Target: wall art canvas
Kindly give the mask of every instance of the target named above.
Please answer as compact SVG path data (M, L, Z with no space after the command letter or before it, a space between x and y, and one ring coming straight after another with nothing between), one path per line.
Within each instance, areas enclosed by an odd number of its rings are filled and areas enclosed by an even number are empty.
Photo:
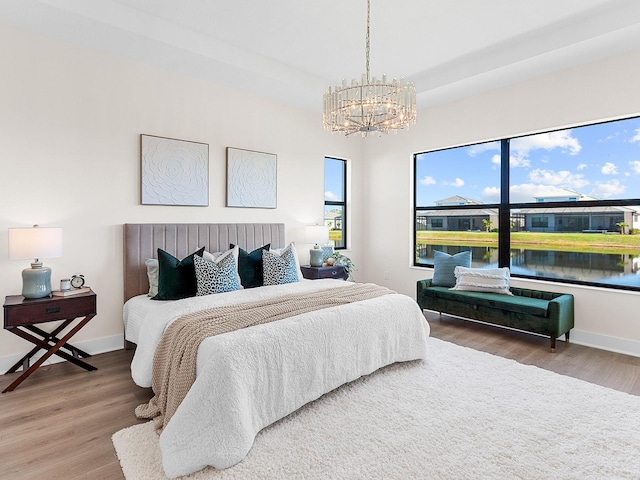
M209 145L207 144L146 135L141 135L141 204L149 205L209 206Z
M277 208L277 155L227 147L227 207L273 208Z

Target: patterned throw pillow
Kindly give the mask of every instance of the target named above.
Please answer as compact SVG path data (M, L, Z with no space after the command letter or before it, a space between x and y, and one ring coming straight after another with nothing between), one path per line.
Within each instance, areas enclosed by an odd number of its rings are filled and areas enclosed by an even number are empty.
M199 257L194 257L195 274L197 283L197 290L196 295L200 296L239 290L240 286L238 279L235 257L232 255L225 255L217 262L212 262Z
M236 269L237 282L241 284L241 280L238 269L239 265L239 247L235 246L224 252L215 252L211 253L207 251L204 252L202 256L204 259L214 263L219 263L221 259L228 255L233 255L234 259L235 259Z
M454 274L454 270L456 266L471 267L471 251L466 251L460 252L452 256L444 252L435 250L434 253L434 272L432 280L432 284L436 286L453 287L456 283L456 278Z
M298 280L301 281L305 278L304 277L300 268L300 264L299 259L296 248L294 242L291 242L287 247L283 248L275 248L277 249L270 248L269 251L280 256L285 249L291 249L292 252L295 258L296 266L296 271L298 276Z
M274 285L299 282L298 272L297 274L298 267L296 259L295 251L292 245L290 245L282 250L280 254L267 250L263 250L263 275L264 285Z

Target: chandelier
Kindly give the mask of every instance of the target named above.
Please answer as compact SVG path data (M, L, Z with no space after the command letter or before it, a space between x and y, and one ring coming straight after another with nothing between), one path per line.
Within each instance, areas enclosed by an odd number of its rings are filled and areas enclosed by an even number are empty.
M366 52L366 74L363 74L360 82L353 79L349 86L344 78L342 84L331 87L324 94L324 101L323 120L325 130L343 133L347 136L360 132L363 138L370 132L387 133L394 132L415 125L417 116L416 101L416 93L414 84L403 79L389 81L385 75L380 79L370 77L370 0L367 0Z

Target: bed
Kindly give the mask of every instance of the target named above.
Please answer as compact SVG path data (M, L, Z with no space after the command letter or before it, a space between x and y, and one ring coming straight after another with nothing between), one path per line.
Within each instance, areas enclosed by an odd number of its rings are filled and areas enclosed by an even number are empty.
M195 381L160 434L159 442L164 470L169 478L186 475L210 465L220 469L232 467L247 455L259 431L327 392L391 363L426 358L429 327L416 301L406 296L391 292L381 296L336 307L318 309L269 323L257 325L206 338L197 349ZM137 345L131 367L133 380L142 388L152 385L154 356L168 326L182 317L206 309L274 301L290 297L340 294L355 286L350 282L332 279L299 281L292 283L245 289L172 301L151 300L148 296L149 284L145 263L148 258L155 258L158 247L182 259L202 246L209 252L224 251L233 243L250 252L268 243L273 248L285 247L284 224L124 224L124 298L125 343Z

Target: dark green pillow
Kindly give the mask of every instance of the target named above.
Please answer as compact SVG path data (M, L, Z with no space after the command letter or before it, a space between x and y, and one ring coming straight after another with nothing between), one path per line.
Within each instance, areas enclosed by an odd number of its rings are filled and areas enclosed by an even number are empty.
M263 286L263 273L262 250L270 250L270 244L267 244L249 253L245 250L239 247L238 272L240 277L241 283L244 288L251 288ZM235 244L230 244L230 248L234 248Z
M193 256L195 255L202 256L204 251L204 246L202 248L181 260L159 248L158 249L159 278L158 283L158 294L151 298L154 300L175 300L195 296L197 291L197 286Z

